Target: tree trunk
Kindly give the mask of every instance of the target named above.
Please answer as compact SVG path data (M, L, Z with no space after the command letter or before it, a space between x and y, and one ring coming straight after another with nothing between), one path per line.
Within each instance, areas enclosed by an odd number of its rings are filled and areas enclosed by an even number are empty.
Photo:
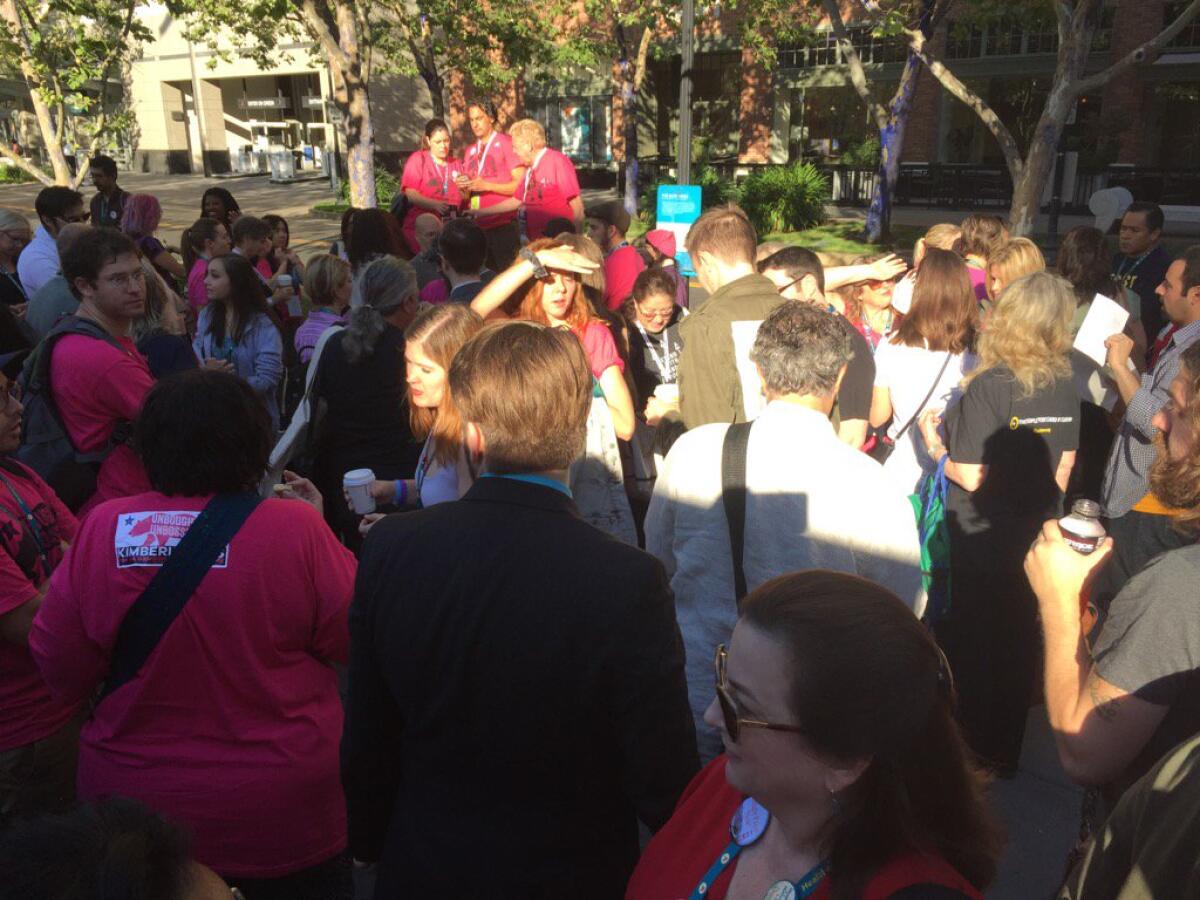
M626 211L636 219L638 212L638 183L639 177L637 96L634 83L634 75L630 61L624 59L621 63L622 80L621 94L624 134L624 169L625 173L624 204Z
M39 168L21 157L15 157L9 152L3 153L21 168L45 184L68 186L72 185L72 175L62 148L61 137L65 123L59 121L56 126L51 110L38 91L39 80L31 61L32 55L30 48L23 45L20 63L20 68L29 92L30 98L50 163L53 175L52 180ZM0 21L20 43L24 32L20 18L16 0L0 0Z
M430 69L423 65L420 70L422 77L426 84L429 91L434 117L445 121L444 81L436 68Z
M880 156L876 183L866 220L865 235L868 242L874 244L883 243L890 239L890 225L902 151L921 61L910 51L898 88L889 105L887 125L879 132Z
M374 172L374 143L369 100L366 85L357 81L349 84L347 113L344 120L347 145L347 173L351 205L360 208L373 208L377 206L377 199Z

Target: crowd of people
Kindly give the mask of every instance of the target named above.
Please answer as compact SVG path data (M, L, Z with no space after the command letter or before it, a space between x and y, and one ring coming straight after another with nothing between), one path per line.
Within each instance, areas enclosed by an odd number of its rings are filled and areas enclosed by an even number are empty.
M1194 736L1200 732L1192 595L1200 554L1200 246L1169 254L1159 207L1137 202L1122 216L1117 254L1094 227L1070 231L1050 269L1037 245L986 214L929 228L911 255L832 260L799 246L764 244L736 205L706 210L685 238L696 281L680 270L674 233L653 229L637 243L620 201L585 206L573 166L532 119L498 131L495 108L481 99L468 109L472 140L458 156L447 124L430 120L391 209L348 209L333 247L300 260L283 217L247 213L224 187L205 191L197 220L170 247L157 198L123 191L112 159L93 159L94 198L57 186L38 194L36 230L18 210L0 211L0 898L335 899L354 897L632 898L977 898L993 883L1004 842L987 784L1017 772L1030 707L1044 702L1065 772L1091 789L1080 820L1090 835L1061 891L1073 899L1117 896L1128 881L1167 893L1191 873ZM1117 304L1126 324L1105 340L1103 365L1074 347L1094 305ZM1146 828L1149 793L1178 828Z

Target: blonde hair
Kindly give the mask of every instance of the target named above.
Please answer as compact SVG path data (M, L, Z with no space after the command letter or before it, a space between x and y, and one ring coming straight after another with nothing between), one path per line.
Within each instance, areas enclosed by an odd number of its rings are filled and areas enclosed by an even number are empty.
M344 259L328 254L317 254L309 261L304 274L304 291L312 305L321 306L333 305L335 291L352 278L351 266Z
M0 207L0 230L15 230L19 229L30 230L29 220L20 211L10 208Z
M483 327L483 319L467 306L458 302L428 308L421 312L407 328L405 334L406 343L420 345L425 355L448 373L442 400L437 409L419 408L409 399L411 429L415 437L422 438L432 435L432 459L443 466L455 465L463 440L461 415L453 401L448 381L448 375L454 357L460 348Z
M945 250L953 250L955 243L961 239L961 228L957 225L946 223L939 223L930 227L921 240L925 246Z
M509 130L509 135L512 140L526 141L535 146L546 144L546 136L544 128L535 120L526 118L513 123Z
M1008 368L1027 396L1052 384L1057 379L1072 374L1068 355L1072 345L1071 325L1075 307L1075 292L1064 279L1046 272L1037 272L1018 279L1004 290L989 317L979 342L980 365L964 379L964 386L987 370L1003 366Z
M1042 253L1034 242L1024 237L1017 237L1000 246L990 257L988 263L988 277L989 290L992 277L997 277L1006 287L1024 276L1046 270L1046 264Z

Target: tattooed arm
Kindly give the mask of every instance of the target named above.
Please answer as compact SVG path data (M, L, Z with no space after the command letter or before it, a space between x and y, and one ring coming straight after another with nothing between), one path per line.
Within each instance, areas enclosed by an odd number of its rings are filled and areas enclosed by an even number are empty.
M1061 763L1071 779L1084 784L1103 784L1119 776L1148 742L1165 715L1169 707L1148 702L1106 681L1097 671L1081 623L1081 598L1094 573L1104 564L1111 553L1111 540L1088 557L1078 553L1065 543L1056 521L1049 521L1026 557L1025 569L1037 598L1042 622L1045 657L1045 693L1048 717L1054 732Z

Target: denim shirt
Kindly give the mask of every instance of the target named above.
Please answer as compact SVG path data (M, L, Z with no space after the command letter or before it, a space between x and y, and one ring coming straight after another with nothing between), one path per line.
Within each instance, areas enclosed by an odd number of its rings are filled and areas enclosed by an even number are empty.
M227 337L224 347L216 345L210 330L212 307L207 305L200 311L196 337L193 342L193 349L201 362L214 358L231 360L237 375L247 381L263 400L276 430L279 426L279 413L277 389L283 377L282 340L278 329L265 314L259 313L248 323L239 342L234 343Z

